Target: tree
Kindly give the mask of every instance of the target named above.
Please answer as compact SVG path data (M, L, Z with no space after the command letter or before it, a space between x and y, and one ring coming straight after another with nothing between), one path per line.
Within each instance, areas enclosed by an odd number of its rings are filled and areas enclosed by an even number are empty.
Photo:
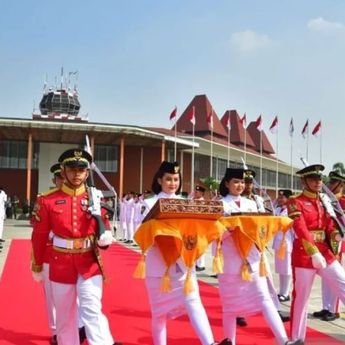
M211 177L207 177L203 179L202 180L203 184L211 191L214 192L218 190L219 186L219 182L217 182L215 178Z

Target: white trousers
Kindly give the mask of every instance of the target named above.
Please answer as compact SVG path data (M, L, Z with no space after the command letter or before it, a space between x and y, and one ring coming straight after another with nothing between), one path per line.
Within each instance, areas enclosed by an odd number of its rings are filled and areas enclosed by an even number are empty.
M3 237L4 223L4 218L5 220L4 216L1 216L0 214L0 239L4 238Z
M323 269L318 270L314 269L295 267L293 268L294 278L294 286L292 308L291 314L292 318L291 320L292 326L291 324L292 339L295 340L299 339L304 341L306 336L306 331L308 307L308 303L314 279L316 274L320 275L323 280L331 289L338 298L345 304L345 271L338 261L334 261L332 264Z
M322 279L321 283L322 295L322 309L328 310L329 312L336 313L338 310L338 299L337 295L333 292L323 279Z
M53 296L56 308L56 320L58 345L79 345L78 321L77 312L77 296L79 300L79 309L80 317L85 329L89 345L112 345L114 342L110 332L108 321L101 309L102 287L102 275L97 275L85 280L80 275L76 284L66 284L51 282Z
M203 305L200 300L195 299L190 301L186 302L185 306L188 316L193 328L197 335L202 345L211 345L214 343L214 339L207 315ZM152 316L152 322L151 320L153 343L155 345L167 345L167 315L161 315L159 316Z
M134 227L133 220L130 220L126 221L126 239L129 240L133 240L134 232Z
M48 318L48 321L49 327L52 333L52 335L56 335L56 313L55 306L53 300L51 281L49 279L49 264L45 263L43 265L43 283L45 299Z

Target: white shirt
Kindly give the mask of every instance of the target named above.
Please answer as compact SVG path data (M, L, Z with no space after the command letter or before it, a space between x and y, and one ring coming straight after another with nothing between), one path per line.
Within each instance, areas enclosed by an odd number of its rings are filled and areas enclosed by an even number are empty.
M5 214L6 214L5 211L6 211L5 208L5 204L7 200L7 194L2 190L0 193L0 217L3 218L4 218Z

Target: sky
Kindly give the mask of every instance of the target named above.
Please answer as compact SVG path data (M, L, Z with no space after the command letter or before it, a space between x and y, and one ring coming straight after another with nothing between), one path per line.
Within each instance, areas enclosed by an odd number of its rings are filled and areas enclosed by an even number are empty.
M307 155L307 140L302 138L301 130L308 118L310 132L318 122L322 120L322 131L320 137L308 136L308 163L324 163L328 172L336 162L345 162L343 151L345 127L344 113L345 89L345 2L341 0L216 0L135 0L119 1L115 0L83 1L1 0L0 23L0 117L31 118L33 109L38 107L42 94L45 78L52 87L60 80L60 68L64 68L65 74L78 71L78 80L72 76L73 83L77 81L81 105L81 114L88 115L89 121L109 123L170 128L169 114L176 105L179 117L195 95L206 94L219 118L229 109L235 109L241 114L246 113L248 121L254 121L261 113L263 120L263 127L276 149L276 134L271 134L268 129L274 117L278 115L278 158L290 163L291 144L288 129L292 117L294 122L293 147L293 165L303 167L299 157Z

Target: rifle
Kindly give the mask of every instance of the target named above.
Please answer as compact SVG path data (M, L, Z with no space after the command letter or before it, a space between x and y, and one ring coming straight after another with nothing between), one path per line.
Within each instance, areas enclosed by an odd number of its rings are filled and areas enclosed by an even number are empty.
M272 201L270 197L266 191L266 189L262 188L255 178L253 178L254 188L260 191L260 195L262 195L264 199L264 203L268 202L270 207L271 208L264 206L266 211L267 211L273 214L274 213L274 209ZM241 157L242 163L243 163L243 167L246 171L248 168L245 161L243 157Z
M92 160L90 167L90 172L89 177L87 180L87 187L89 198L89 205L88 210L92 216L96 219L98 227L98 239L106 231L105 226L103 222L101 212L101 208L104 208L114 213L113 218L115 222L116 212L116 200L117 196L115 190L109 183ZM94 173L95 171L109 189L109 191L101 191L95 187L94 178ZM100 201L104 198L114 198L114 210L109 206ZM86 135L86 142L85 149L91 156L92 153L89 140L88 135ZM116 230L115 225L113 230L117 231Z
M332 191L324 184L322 184L322 189L325 194L324 195L320 194L320 198L326 210L334 221L336 223L339 234L342 238L344 237L345 229L345 215L343 210L338 200ZM307 167L308 166L308 162L302 157L301 156L301 160L305 167ZM326 194L327 198L324 197Z

